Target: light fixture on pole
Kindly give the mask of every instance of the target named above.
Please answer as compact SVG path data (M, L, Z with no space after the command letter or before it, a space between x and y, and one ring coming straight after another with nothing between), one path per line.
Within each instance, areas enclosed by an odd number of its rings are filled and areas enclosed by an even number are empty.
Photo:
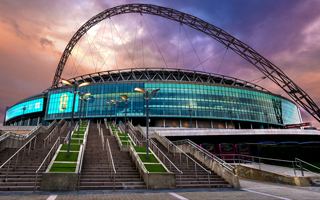
M80 110L79 115L80 121L82 121L83 115L83 102L87 102L91 98L92 94L88 92L89 93L79 93L80 103Z
M159 88L157 89L151 90L151 91L143 89L144 88L138 88L138 87L134 89L134 91L140 93L144 94L144 96L146 107L146 158L149 159L149 100L156 95L159 90L160 90Z
M68 141L67 155L69 156L70 155L70 151L71 135L71 131L72 125L74 122L74 109L76 100L76 96L78 92L78 88L85 86L87 86L91 84L88 82L84 82L80 83L80 84L76 82L72 83L70 81L63 79L61 79L61 82L63 85L70 86L73 88L72 94L73 92L73 100L72 107L71 118L71 122L69 130Z
M127 115L128 103L128 99L129 99L128 95L120 95L120 97L125 104L125 123L127 123Z
M120 101L112 99L109 101L107 101L107 104L110 105L114 105L115 107L115 123L117 123L117 108L118 104ZM111 117L111 114L110 115Z

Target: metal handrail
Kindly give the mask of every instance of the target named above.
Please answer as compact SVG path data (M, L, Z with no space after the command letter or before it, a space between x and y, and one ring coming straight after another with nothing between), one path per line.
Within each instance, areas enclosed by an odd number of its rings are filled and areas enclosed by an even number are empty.
M171 166L173 166L180 174L184 174L183 173L170 159L157 147L156 143L152 140L150 140L150 144L151 144L150 146L151 148L154 147L156 148L159 153L160 151L160 153L164 159L165 158L170 164L170 169L171 171ZM161 158L159 157L161 156L157 155L159 159ZM152 151L155 152L157 151Z
M3 139L4 140L10 136L11 132L5 132L4 134L0 136L0 143Z
M136 158L135 161L139 163L139 167L140 165L142 167L142 171L147 174L149 174L149 172L144 165L136 151L135 151L133 146L131 144L129 148L132 150L129 152L132 152Z
M82 147L81 155L79 163L78 174L78 178L77 189L79 189L80 183L80 177L82 169L84 154L86 147L87 140L87 136L89 131L90 123L90 121L89 121L86 128L83 140L83 144L81 144L83 148ZM77 127L78 126L74 127L77 128ZM78 129L80 126L79 124L79 126Z
M59 148L60 142L60 138L59 136L47 154L40 165L39 166L35 173L36 174L34 184L34 190L36 190L36 186L38 175L38 174L40 170L43 166L44 164L47 160L53 151L54 148L56 152L57 148L58 146Z
M102 149L105 150L105 142L103 128L102 130L101 123L99 129L102 145Z
M70 128L68 132L68 133L64 139L64 143L67 143L68 142L69 134L71 138L73 133L73 132L78 129L79 124L77 122L76 124L72 131L70 131ZM70 121L69 125L72 126L71 122Z
M107 137L106 142L108 147L109 153L109 159L110 159L109 161L111 165L110 167L110 171L113 170L113 189L115 185L115 176L117 172L115 168L114 162L111 150L110 145L108 138Z
M129 135L133 140L133 141L136 145L141 146L142 144L142 142L138 140L138 139L134 133L134 130L131 129L130 131L127 131ZM121 128L124 133L126 131L124 130L122 129L126 129L122 127L124 126L128 126L128 124L124 124L119 127Z
M234 174L234 167L230 164L218 157L208 151L202 147L196 144L192 141L188 139L183 140L175 141L172 143L179 144L186 144L186 143L190 145L194 148L201 152L202 153L216 162L226 169L230 172Z
M52 123L51 122L47 128L47 130L51 129L52 127L56 122L56 121L55 119Z
M298 163L300 164L298 165L300 168L302 176L304 176L304 174L303 170L305 170L309 172L318 176L320 175L320 174L312 171L308 169L303 167L302 164L304 164L311 167L316 169L320 171L320 167L314 165L310 163L305 161L298 158L295 158L296 165Z
M246 163L257 163L260 171L261 169L261 165L263 160L268 161L272 161L284 163L290 163L295 176L297 176L296 172L299 167L301 169L299 165L297 165L297 162L293 160L278 159L274 158L261 157L248 155L242 154L218 154L218 156L225 157L234 157L232 158L228 158L222 159L226 161L231 161L235 164ZM304 174L302 170L301 171L302 176L304 176Z
M45 147L47 143L47 141L48 139L50 143L52 138L52 136L55 134L53 134L58 128L58 124L56 127L51 130L51 131L46 137L43 141L43 147Z
M23 145L8 159L6 159L8 160L4 162L0 167L0 169L4 166L19 153L20 153L20 150L21 152L23 148L24 150L24 146L25 147L30 143L32 143L30 142L38 136L36 135L35 135Z
M199 166L202 169L208 174L212 174L211 171L210 171L206 169L200 164L195 160L187 154L181 149L178 147L168 139L157 134L155 134L156 136L156 138L164 140L164 142L165 142L169 145L173 147L178 150L178 151L184 155L190 160L195 163L195 165ZM195 169L196 171L196 168Z

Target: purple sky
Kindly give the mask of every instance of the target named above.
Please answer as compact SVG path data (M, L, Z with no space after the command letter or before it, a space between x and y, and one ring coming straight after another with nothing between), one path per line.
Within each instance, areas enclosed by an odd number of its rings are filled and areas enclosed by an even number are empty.
M134 67L175 67L200 70L229 75L250 81L258 79L263 75L241 58L212 39L189 28L159 17L145 15L127 14L105 20L88 32L81 40L74 49L63 74L65 78L97 71ZM173 8L196 16L223 29L249 45L282 69L320 105L320 91L317 87L320 83L320 1L314 0L244 0L214 1L178 0L176 1L134 1L138 3L145 2ZM67 43L77 29L91 17L107 8L126 3L134 3L132 1L108 0L103 1L63 0L50 1L36 0L1 0L0 7L0 121L2 121L6 105L10 106L23 98L40 93L49 87L52 81L55 70L61 55ZM286 96L282 91L268 80L262 80L257 83L276 93ZM314 121L309 117L304 115L306 121Z

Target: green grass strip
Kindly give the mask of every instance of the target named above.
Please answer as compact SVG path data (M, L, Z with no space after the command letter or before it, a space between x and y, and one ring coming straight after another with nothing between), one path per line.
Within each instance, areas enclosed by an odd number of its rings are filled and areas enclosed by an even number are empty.
M53 166L50 170L50 172L75 172L76 168L77 167L71 168L72 167L64 168L53 168Z
M72 144L82 144L83 143L83 139L76 139L72 138L71 141Z
M134 146L135 151L138 152L146 152L146 147L136 146Z
M78 144L70 144L70 150L73 151L79 151L80 149L80 145ZM61 148L61 150L67 150L68 148L68 144L63 144Z
M160 164L144 164L146 169L147 169L148 172L166 172L165 168Z
M69 154L66 152L59 152L55 160L56 161L72 161L76 162L78 157L78 152L69 152Z
M145 154L138 154L138 155L143 163L159 163L155 156L149 152L149 157L147 160L147 155Z

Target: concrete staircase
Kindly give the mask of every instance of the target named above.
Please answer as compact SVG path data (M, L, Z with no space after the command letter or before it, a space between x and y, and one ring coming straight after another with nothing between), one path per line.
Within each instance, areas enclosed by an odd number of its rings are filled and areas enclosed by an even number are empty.
M93 122L90 123L89 131L82 170L80 178L80 189L136 189L145 188L145 184L141 179L138 171L135 167L130 157L128 152L121 152L115 137L111 135L109 131L105 128L104 124L101 125L103 132L105 141L109 140L109 142L113 158L116 171L115 177L110 163L108 159L108 149L105 144L105 150L103 150L102 140L97 128L97 124Z
M177 153L173 154L155 138L152 138L152 140L155 144L176 166L182 173L182 174L177 170L173 167L171 167L171 171L176 174L176 186L180 188L206 188L210 187L221 188L228 188L232 186L219 176L205 167L205 166L201 165L204 169L197 165L192 160L188 159L186 155L182 153ZM131 131L140 142L145 142L144 135L139 131ZM164 162L167 168L170 170L170 163ZM195 161L200 164L197 160L190 155L187 156L191 157ZM211 174L207 174L206 170L211 172ZM196 165L196 170L194 169ZM161 155L160 158L161 160Z
M211 174L209 174L198 166L197 165L195 171L195 163L189 160L189 158L187 162L187 158L184 154L178 153L172 153L168 151L168 149L155 139L151 139L157 144L157 146L183 173L181 174L172 168L172 172L176 173L176 186L180 188L206 188L210 187L217 188L227 188L231 187L226 181L212 171L209 170L203 166L207 170L211 172ZM169 169L170 165L166 163L166 165Z
M32 143L29 154L27 148L21 151L15 159L11 160L10 164L6 165L0 169L0 191L8 191L15 190L13 191L31 190L38 189L40 184L42 173L45 169L44 167L39 173L36 183L35 181L36 175L36 171L51 148L53 144L53 142L44 148L43 143L44 138L47 136L48 132L45 131L38 134L36 143ZM57 134L53 137L53 141L55 141L60 136ZM67 134L67 130L63 133L59 135L64 136Z

